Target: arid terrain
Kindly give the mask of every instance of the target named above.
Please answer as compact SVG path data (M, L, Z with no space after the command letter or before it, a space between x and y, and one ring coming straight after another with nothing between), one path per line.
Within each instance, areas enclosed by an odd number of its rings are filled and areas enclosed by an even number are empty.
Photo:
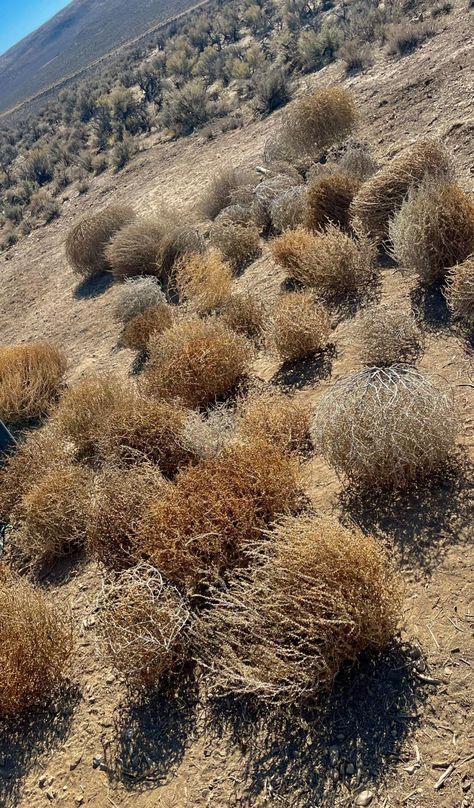
M401 641L385 654L364 658L340 675L324 707L314 705L290 715L268 710L257 714L244 700L208 702L192 681L134 704L116 675L104 664L95 642L95 606L102 575L95 564L76 557L41 582L57 601L71 606L78 648L69 689L62 703L1 727L0 745L0 805L39 808L46 805L135 808L321 807L367 805L379 808L469 808L474 805L474 553L472 522L474 499L474 359L472 343L460 327L452 323L442 295L421 296L414 278L385 261L378 295L393 307L409 302L421 319L428 346L420 365L451 385L461 413L462 430L456 467L422 493L385 500L375 508L345 499L335 473L317 456L307 461L307 492L317 509L356 523L390 546L403 570L406 587ZM2 315L0 341L4 344L46 338L63 347L69 359L68 382L92 369L130 374L134 353L118 346L118 327L111 314L119 289L106 278L80 285L63 257L65 235L78 216L115 202L131 204L142 215L173 207L190 217L208 181L220 167L234 165L262 166L264 145L282 115L281 111L209 140L200 133L160 144L154 134L139 136L140 150L119 176L108 171L93 179L87 196L73 195L63 206L61 218L27 236L0 256ZM340 61L300 80L297 96L314 87L341 84L354 92L359 116L359 132L381 165L407 144L423 136L440 138L452 154L459 183L466 192L474 193L473 114L474 70L473 34L474 14L459 0L450 14L442 18L436 35L401 60L376 49L374 64L356 77L345 77ZM313 361L302 362L287 372L269 355L259 354L253 374L273 381L315 404L332 383L361 365L353 346L345 312L341 312L331 338L335 348ZM263 254L234 283L256 290L266 300L277 293L283 277L265 244ZM356 801L364 791L368 802Z

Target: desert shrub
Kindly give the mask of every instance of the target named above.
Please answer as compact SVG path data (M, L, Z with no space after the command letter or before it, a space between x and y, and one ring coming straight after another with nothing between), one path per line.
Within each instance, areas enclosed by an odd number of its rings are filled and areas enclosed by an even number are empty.
M235 410L224 405L218 405L204 413L192 410L188 413L182 433L183 444L191 453L195 457L201 459L208 459L219 456L223 450L229 446L234 437L235 429Z
M110 153L110 166L117 172L122 170L129 162L136 151L136 147L133 138L129 136L125 136L124 138L116 143Z
M352 217L360 221L361 225L371 238L381 242L387 238L389 221L401 207L410 189L418 186L428 177L449 180L452 172L449 155L441 144L433 140L420 140L412 146L405 149L382 169L362 185L351 206Z
M368 365L374 366L387 366L399 363L414 363L423 350L423 336L413 315L409 312L402 309L387 305L380 305L369 309L358 319L353 329L352 336L359 349L363 362Z
M119 293L114 309L114 316L115 320L124 324L138 315L143 313L148 309L153 308L166 302L166 298L155 277L148 276L146 277L136 277L127 279L120 288Z
M305 214L307 188L303 185L297 185L285 191L276 197L270 204L270 211L271 223L273 232L279 234L289 229L293 229L302 224Z
M99 604L99 618L98 629L106 655L115 669L121 674L130 687L153 687L187 657L184 631L191 614L186 601L176 588L165 582L158 570L146 563L142 563L104 582Z
M238 203L239 204L232 204L222 209L222 211L218 214L214 220L215 224L225 224L233 223L241 225L249 225L252 220L252 213L250 205Z
M226 302L230 296L232 281L232 271L230 265L224 261L222 254L218 250L212 249L203 254L190 254L177 263L175 269L175 280L180 299L188 304L189 309L201 316L216 310Z
M129 468L121 468L109 464L96 478L87 525L87 546L89 553L108 569L118 570L133 566L136 562L133 556L133 549L137 526L143 511L155 498L160 496L166 484L159 470L149 463L142 463Z
M39 565L50 562L75 550L79 549L84 540L87 518L90 505L91 480L90 473L81 467L70 464L48 471L26 491L16 510L15 522L20 528L15 531L14 542L24 555Z
M431 17L436 18L444 15L448 15L452 10L454 6L449 0L445 0L444 2L440 2L434 5L431 11Z
M328 312L311 290L302 290L288 293L280 297L277 301L273 312L270 329L270 342L272 346L283 361L290 361L300 359L323 348L327 343L330 331L330 324Z
M212 179L199 202L198 208L202 216L208 219L215 219L218 214L225 208L233 204L235 195L241 188L252 189L256 183L256 178L252 171L242 168L236 168L230 167L222 170L217 174Z
M159 276L160 272L159 260L162 240L166 229L166 223L159 218L151 220L139 219L130 223L114 235L106 247L105 254L107 262L117 280L124 280L130 277L145 275Z
M31 488L48 472L54 470L59 470L69 463L72 454L69 448L60 438L56 431L48 424L39 430L29 433L25 439L17 444L15 452L10 454L4 459L0 468L0 521L6 523L23 496Z
M329 224L338 225L343 231L348 231L350 227L349 209L352 201L359 189L361 183L350 175L337 172L315 178L308 188L306 196L306 207L304 219L304 226L309 230L322 230Z
M47 184L53 179L54 171L54 163L53 154L44 147L39 146L30 150L27 157L21 167L21 178L40 186Z
M91 165L92 173L96 176L98 176L104 172L108 167L108 163L107 159L105 155L100 153L93 156L91 161Z
M127 396L117 400L103 428L102 434L98 441L99 451L106 463L114 465L127 465L139 462L148 461L158 465L161 472L168 476L174 475L180 467L187 464L192 458L192 454L183 446L181 436L188 411L174 402L160 401L144 398L131 392Z
M362 144L350 138L341 146L346 146L339 155L337 161L339 170L347 174L352 176L361 183L370 178L378 169L378 164L375 159L371 156L369 149L362 142Z
M53 415L53 422L62 437L71 442L80 457L87 457L95 454L104 429L104 425L108 422L115 407L121 406L125 409L129 406L131 399L131 392L120 379L111 374L91 374L65 390Z
M303 30L297 42L297 55L298 61L305 72L319 70L334 60L339 49L343 41L344 35L341 29L337 26L324 22L318 30L311 28Z
M48 412L59 392L62 385L67 365L65 355L53 343L43 342L33 342L20 345L9 345L0 347L0 418L6 422L19 423L43 416Z
M247 371L252 357L252 351L249 343L244 337L231 331L216 320L189 319L176 323L156 339L150 341L150 362L144 374L144 387L151 395L170 400L178 398L191 407L207 404L215 399L228 394Z
M242 334L252 340L259 342L263 334L266 320L266 310L265 306L257 296L247 291L233 293L223 306L221 310L221 319L228 328L235 332Z
M291 98L291 86L288 74L284 69L277 67L263 72L263 74L258 73L253 81L253 88L255 101L257 110L263 114L269 114L288 103Z
M284 392L270 386L260 389L256 389L244 400L239 408L238 419L238 426L239 434L245 439L250 441L264 439L275 445L285 452L303 452L310 444L310 430L312 409L308 403L296 397L291 397Z
M188 224L183 224L179 222L174 214L170 214L169 223L167 227L161 244L160 257L160 270L164 285L168 282L171 271L175 263L182 257L190 253L197 253L204 252L205 246L204 240L195 228Z
M188 135L208 121L212 114L212 107L207 95L205 84L199 78L188 82L180 89L173 90L164 97L161 113L161 122L164 127L175 131L177 135L183 136Z
M247 445L230 446L216 458L205 460L180 472L175 481L147 510L138 529L137 551L141 552L172 582L182 584L190 588L221 573L241 560L243 543L250 540L279 513L291 512L300 505L298 464L274 446L260 440Z
M111 206L98 213L85 215L69 232L66 241L66 256L69 264L76 273L88 277L102 272L108 268L108 263L105 254L105 248L114 234L133 220L135 215L131 208Z
M235 271L241 271L261 254L261 247L258 229L252 225L242 225L228 221L225 222L215 222L211 228L210 233L210 238L211 244L219 250L231 265Z
M449 307L453 314L465 321L468 326L474 327L474 259L472 256L462 263L452 268L447 275L447 282L445 293Z
M392 244L393 254L401 266L415 271L423 283L431 283L444 278L448 268L465 260L474 250L474 203L456 184L443 184L431 182L412 190L389 225L389 233Z
M297 179L286 173L284 174L275 174L264 180L255 188L251 207L253 220L260 231L265 233L270 230L272 223L272 210L274 202L285 192L301 185L302 181L299 175Z
M2 615L2 641L0 645L0 663L2 674L0 681L0 714L7 716L18 715L48 700L61 682L66 671L73 648L70 618L54 604L50 603L43 594L26 581L8 574L0 579L0 607Z
M413 51L416 47L435 34L435 30L431 22L427 21L417 23L403 22L389 26L386 36L387 40L387 50L389 54L401 56L405 55Z
M208 602L209 607L198 616L191 632L198 658L209 671L209 687L221 694L247 694L268 702L293 705L330 688L341 666L366 650L381 650L391 641L399 622L402 602L402 586L382 547L373 537L341 527L338 523L307 515L283 519L261 544L253 548L250 559L258 562L247 570L234 573L227 587L212 590Z
M457 419L451 396L437 388L428 377L407 366L394 365L386 368L368 368L344 378L334 385L320 402L315 412L312 435L315 446L339 475L344 476L352 484L373 490L388 488L397 489L407 487L417 480L428 478L446 463L453 449L457 431Z
M173 312L172 307L165 302L163 302L136 315L126 322L120 336L120 344L132 350L141 351L146 351L151 335L157 333L161 333L172 325L173 321Z
M370 46L358 40L347 40L339 49L337 55L344 63L346 75L352 75L358 73L369 67L373 64L373 56Z
M363 292L373 275L373 251L369 243L364 239L356 241L334 226L329 226L324 233L311 233L301 228L288 231L275 239L272 245L272 251L275 261L286 269L293 278L306 286L313 287L317 293L328 299L335 298L347 293Z
M294 103L291 110L284 119L278 139L280 146L281 158L286 153L289 162L310 158L318 160L323 152L336 142L341 142L350 134L355 125L356 117L354 100L349 91L338 87L332 87L319 90L302 98Z
M47 224L60 215L60 204L55 200L44 190L39 190L32 195L30 203L30 212L32 217L46 224Z

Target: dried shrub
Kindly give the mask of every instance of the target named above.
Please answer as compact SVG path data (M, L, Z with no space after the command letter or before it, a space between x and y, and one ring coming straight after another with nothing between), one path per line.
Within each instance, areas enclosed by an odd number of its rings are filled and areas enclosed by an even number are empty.
M64 353L51 343L45 342L33 342L20 345L9 345L0 347L0 418L6 422L19 423L43 416L47 413L58 394L62 385L67 365Z
M322 230L330 224L336 225L346 232L350 230L349 208L354 197L358 192L361 183L351 175L340 173L333 173L317 177L308 187L306 197L306 209L303 223L306 228L313 231Z
M291 397L282 391L269 387L254 391L243 402L239 410L238 428L240 436L249 441L264 439L275 445L285 452L303 452L310 446L310 431L312 408L308 403L300 398Z
M171 215L169 224L162 240L159 259L160 265L160 272L164 287L166 288L169 281L169 277L174 264L183 256L187 254L203 252L205 248L205 244L203 239L196 229L187 223L183 224L178 221L175 215Z
M141 351L146 351L152 334L159 334L171 326L173 322L173 308L165 302L156 306L147 309L143 312L132 317L125 325L120 336L120 344L132 350Z
M338 297L347 293L360 293L365 290L374 274L374 251L369 242L363 237L356 241L334 226L329 226L324 233L312 233L300 227L286 232L272 242L272 251L275 261L289 272L290 276L304 285L313 287L319 295L329 299Z
M205 460L180 472L175 481L164 493L162 497L151 504L144 516L138 531L137 551L142 553L170 580L191 588L218 575L241 560L243 542L250 540L279 513L293 512L300 504L298 464L274 446L260 440L249 445L231 446L216 458Z
M224 261L222 254L218 250L212 249L203 254L190 254L177 263L175 270L175 280L180 299L186 302L190 310L201 316L214 311L226 303L230 296L232 281L232 271L230 265Z
M353 75L360 72L369 67L373 64L373 56L371 47L359 40L353 39L343 43L338 52L338 57L344 62L346 75Z
M135 567L124 571L119 575L104 582L99 604L99 620L98 629L105 652L112 665L124 678L130 687L155 687L160 680L186 658L186 643L183 632L191 614L186 601L176 588L165 582L157 569L144 562Z
M161 494L166 484L158 468L148 463L142 463L130 468L121 468L109 464L97 478L93 492L86 533L88 551L107 568L118 570L134 565L136 561L133 556L133 544L136 537L137 525L146 506Z
M387 33L387 52L391 55L397 55L402 56L412 52L416 47L435 34L434 24L429 21L415 23L409 22L403 22L389 26Z
M48 425L37 431L30 432L24 440L17 445L16 451L5 458L0 468L0 521L7 523L15 507L20 501L24 494L37 483L47 473L54 470L60 470L70 462L72 454L71 448L62 440L55 429Z
M210 232L210 241L212 245L218 249L236 272L243 270L247 265L260 256L261 252L261 247L259 233L256 227L250 224L244 225L227 220L213 223Z
M253 83L253 87L256 109L263 114L269 114L288 103L292 95L292 89L289 77L287 71L279 67L275 67L255 76Z
M401 609L401 584L379 543L373 537L341 527L337 522L322 521L311 515L285 518L249 556L256 564L247 571L234 573L227 588L213 590L208 600L209 607L193 623L192 634L197 656L208 670L211 689L221 694L247 694L277 704L294 704L330 688L341 666L366 650L380 650L388 644L396 631Z
M87 278L100 273L109 268L105 253L105 249L111 239L119 230L132 222L135 217L135 213L131 208L115 206L111 206L98 213L86 215L69 231L66 241L65 249L68 262L75 272Z
M377 162L371 155L367 145L350 138L345 144L341 144L340 152L337 159L337 164L338 170L352 176L361 183L364 182L377 172L379 167Z
M246 226L250 224L252 219L252 212L250 203L236 203L226 207L215 217L215 223L224 224L232 223Z
M286 159L291 163L297 162L302 159L318 159L324 151L337 142L341 142L350 134L356 123L356 113L354 100L350 92L341 87L333 87L319 90L302 98L294 103L284 120L278 138L280 159Z
M364 488L379 490L386 488L399 489L410 486L413 482L429 477L447 462L453 450L458 424L452 397L435 386L430 378L407 366L394 365L386 368L368 368L347 377L336 383L321 401L315 413L312 432L313 442L338 475L344 476L351 483Z
M472 257L451 269L447 276L447 284L445 292L449 307L453 314L465 321L468 326L472 328L474 325L474 258Z
M410 312L387 305L381 305L369 309L359 318L352 331L352 336L359 349L363 362L368 365L379 366L387 366L399 363L414 363L423 351L423 336L414 317Z
M182 433L183 445L188 448L192 455L201 459L206 459L217 457L233 441L235 430L235 411L223 405L218 405L205 413L190 411L187 416Z
M128 395L117 399L108 417L102 425L102 432L98 440L98 451L106 463L128 465L147 460L158 465L163 474L171 477L182 466L187 464L192 458L192 454L183 446L182 433L188 411L176 403L144 398L131 391Z
M447 269L465 260L474 250L474 202L456 185L430 182L412 190L396 215L389 225L389 232L393 247L393 254L401 266L414 270L424 284L444 279Z
M418 186L428 177L449 181L452 174L451 162L448 153L439 142L432 140L420 140L412 146L405 149L363 185L351 205L351 217L359 221L369 237L381 242L387 238L389 221L401 207L410 189Z
M300 176L295 177L286 173L282 174L277 174L262 181L255 189L252 202L252 217L257 227L260 231L265 233L270 230L272 223L272 208L274 203L284 193L301 185L302 181Z
M119 295L114 308L114 316L117 322L126 323L130 320L138 315L143 314L146 310L160 305L166 302L166 298L155 277L146 276L148 277L136 277L127 279L120 288Z
M20 526L14 537L15 545L19 547L23 554L39 565L51 562L80 548L84 541L87 519L90 506L91 480L90 472L80 467L71 464L47 472L26 491L16 510L14 522Z
M176 323L156 339L150 341L150 361L144 375L144 388L150 395L170 400L180 398L186 404L192 407L203 405L229 393L243 375L248 371L252 356L252 351L249 343L244 337L229 330L217 320L208 320L190 319Z
M330 331L330 322L327 310L317 299L311 289L287 293L278 299L274 309L270 329L270 341L280 358L284 361L291 361L303 358L308 355L320 350L327 344Z
M117 233L110 241L105 252L107 261L117 281L131 277L145 275L160 276L160 270L159 262L161 243L167 226L164 221L160 219L154 220L138 220L129 224Z
M247 291L234 293L223 306L221 312L221 319L228 328L258 343L263 336L267 314L265 306L259 298Z
M199 211L204 218L213 220L222 211L226 208L234 204L236 195L242 189L248 191L252 190L257 181L255 174L250 170L242 168L236 168L230 167L222 170L214 176L202 197L198 205Z
M271 204L270 211L272 229L274 233L281 233L289 229L293 229L302 224L305 215L306 201L306 186L294 186L276 197Z
M71 624L68 617L54 604L50 603L44 595L24 580L8 575L0 578L0 608L2 615L2 641L0 645L0 665L2 672L0 680L0 714L8 716L18 715L48 700L63 678L73 649Z

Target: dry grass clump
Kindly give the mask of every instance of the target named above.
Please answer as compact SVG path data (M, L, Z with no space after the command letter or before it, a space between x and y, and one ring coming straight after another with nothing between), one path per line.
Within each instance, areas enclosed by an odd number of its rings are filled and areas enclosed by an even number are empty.
M445 292L449 307L453 314L466 322L471 329L474 325L474 257L470 257L469 259L451 269L447 276L447 284Z
M214 220L215 224L220 223L225 224L230 222L242 225L247 225L251 223L252 217L252 210L249 202L245 203L238 203L230 205L223 209Z
M242 168L235 168L231 167L223 170L214 177L205 192L198 205L199 211L204 218L213 220L222 211L229 206L233 205L239 193L252 191L257 181L253 171Z
M363 292L373 277L374 269L374 255L372 246L363 238L356 241L331 224L323 233L312 233L300 227L286 232L273 241L272 246L273 257L277 263L285 268L294 279L306 286L313 287L318 294L326 298L336 298L347 293Z
M183 632L191 614L186 601L176 588L166 583L157 569L143 562L135 567L124 571L119 575L104 582L99 604L99 619L98 630L106 654L114 668L121 673L130 687L153 687L181 661L186 657Z
M59 432L64 438L72 442L79 456L85 457L95 454L99 441L102 437L104 426L110 418L115 407L122 406L124 410L129 406L131 394L125 384L117 377L111 374L91 374L66 390L63 394L53 417L53 421Z
M453 450L458 427L457 417L451 396L437 388L428 377L408 366L395 365L385 368L368 368L344 378L333 386L321 401L315 413L312 434L315 446L338 474L357 486L370 489L402 489L423 478L428 478L447 462Z
M310 446L310 430L312 410L308 403L296 397L291 397L284 392L271 387L252 392L243 402L239 409L238 422L238 432L245 439L251 441L263 438L286 452L293 452L302 453Z
M210 687L220 694L246 694L276 704L293 704L312 697L320 690L329 689L342 665L368 649L381 650L391 641L399 622L402 598L401 585L380 544L373 537L341 527L337 522L322 521L311 515L285 518L251 554L251 559L258 562L248 571L234 573L227 588L211 591L209 606L194 623L192 633L198 659L208 668Z
M67 365L65 354L50 342L33 342L20 345L9 345L0 347L0 419L8 423L18 423L43 416L48 412L62 385Z
M35 563L41 565L55 560L80 548L85 538L86 524L90 506L91 482L90 472L78 466L70 465L48 471L26 491L16 510L14 522L19 524L19 530L15 532L15 543L23 553Z
M93 491L91 506L87 526L87 546L90 553L107 568L117 570L132 566L136 563L132 551L138 523L144 510L148 504L161 495L166 483L158 469L150 463L142 463L133 467L125 469L110 465L97 477Z
M396 215L389 225L389 233L393 248L393 254L400 265L415 271L423 283L431 283L445 278L447 269L465 260L474 250L474 203L456 184L443 184L431 182L412 190Z
M278 195L272 202L270 207L270 211L272 230L276 233L281 233L286 230L295 228L302 223L305 215L306 197L307 188L303 185L299 185L291 188Z
M229 446L235 435L236 420L235 411L224 405L217 405L206 413L201 413L193 410L189 411L182 433L183 445L188 448L193 457L204 459L216 457Z
M138 315L142 314L147 310L165 303L166 299L155 277L148 276L146 277L135 277L127 279L120 288L118 298L114 308L114 316L117 321L125 324L130 320Z
M87 278L109 269L108 261L106 257L105 250L110 240L118 231L131 223L135 217L135 213L131 208L118 206L111 206L100 212L84 216L68 233L65 246L67 261L75 272Z
M212 245L218 249L236 272L242 271L247 265L260 256L261 252L261 247L259 233L257 228L251 224L241 224L227 220L213 223L210 232L210 241Z
M308 230L316 231L325 229L329 223L339 226L344 231L350 231L349 208L354 197L358 191L361 183L355 178L348 174L336 173L316 177L307 189L304 225Z
M252 217L259 231L266 233L271 228L272 222L272 207L276 200L286 192L302 185L302 180L301 176L297 174L297 178L291 175L286 173L275 175L263 180L255 189L252 202Z
M290 361L300 359L323 348L327 344L330 331L330 320L327 310L317 299L312 290L303 290L288 293L278 298L273 313L270 328L270 341L272 346L283 361Z
M398 363L414 363L423 351L423 336L414 317L410 312L388 305L380 305L369 309L358 319L351 334L359 348L362 360L367 365L386 366Z
M186 302L190 310L201 316L216 310L226 302L230 297L232 281L232 271L230 265L225 261L219 250L212 249L203 254L190 254L177 263L175 270L175 280L180 299Z
M178 322L155 339L149 340L150 361L143 378L144 389L152 396L169 400L180 398L187 406L195 407L206 404L229 393L248 370L252 357L251 344L241 335L233 332L217 320L208 320L191 319Z
M302 158L319 159L322 153L336 142L340 142L347 138L355 126L356 120L356 111L353 97L350 92L341 87L333 87L319 90L302 98L291 105L291 109L285 116L279 136L280 156L286 155L286 159L291 163Z
M107 261L117 281L134 276L148 275L159 276L160 272L159 260L161 245L167 224L161 219L151 220L138 219L121 230L112 238L105 251Z
M2 615L2 640L0 644L0 714L6 716L18 715L47 700L60 683L67 668L73 647L70 619L55 605L51 603L29 583L22 579L8 575L0 579L0 611Z
M364 183L351 206L351 216L359 221L369 237L381 242L388 237L389 221L401 207L410 189L418 186L428 177L449 181L452 174L452 167L448 153L439 142L432 140L420 140L412 146L405 149L374 176Z
M141 313L134 316L125 324L120 336L120 344L132 350L141 351L147 350L149 340L152 334L161 333L172 325L173 321L173 310L171 306L164 301L156 306L147 309Z
M279 513L293 512L300 504L299 469L297 462L276 447L258 439L250 444L230 446L218 456L189 467L178 474L175 483L165 490L162 496L150 505L139 527L137 549L171 581L191 588L218 575L241 560L243 542L250 540Z
M70 463L72 453L71 448L61 439L57 432L49 424L40 430L29 433L24 441L18 444L15 451L6 458L0 468L0 521L7 522L15 507L20 501L24 494L38 482L44 475L53 470L59 470Z
M263 335L267 315L266 308L262 301L255 295L247 291L234 293L223 306L221 312L221 318L227 327L235 332L242 334L252 340L259 342Z
M127 465L145 461L157 464L164 475L171 476L182 466L190 462L193 456L183 445L182 434L188 411L174 402L149 399L131 392L128 396L117 400L102 428L102 434L97 441L100 455L107 463Z

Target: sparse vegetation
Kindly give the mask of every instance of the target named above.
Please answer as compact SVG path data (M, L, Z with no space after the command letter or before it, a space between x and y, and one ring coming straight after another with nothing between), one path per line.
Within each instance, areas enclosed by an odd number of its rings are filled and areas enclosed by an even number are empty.
M330 330L330 323L328 313L324 306L319 302L313 291L309 290L302 290L288 293L280 297L276 303L271 322L271 330L270 341L272 346L283 361L292 361L297 360L322 349L327 343Z
M87 278L105 271L109 266L105 251L110 239L122 228L128 225L133 221L135 214L131 208L114 206L110 206L101 212L84 216L70 231L67 237L65 246L68 263L76 273Z
M136 351L146 351L151 335L157 333L161 333L172 325L173 321L173 312L172 307L165 302L147 309L141 313L137 314L127 321L120 335L120 345Z
M233 204L236 196L242 188L252 190L257 181L255 176L251 171L246 169L229 167L216 174L205 191L199 203L199 209L202 215L205 218L214 220L219 213L229 206Z
M423 350L423 335L415 319L411 313L400 308L386 305L380 305L369 309L358 319L353 329L353 336L365 364L372 366L388 366L398 363L414 363Z
M361 183L350 175L337 172L316 177L309 186L307 191L304 221L304 226L309 230L317 231L325 229L329 223L335 225L346 231L350 230L349 208L354 197L358 191Z
M258 343L261 339L264 331L267 314L265 306L261 300L255 295L247 291L233 293L222 308L221 318L227 327L233 331L242 334L248 338Z
M435 34L435 30L432 23L428 21L415 23L405 22L394 25L389 29L387 37L387 50L389 54L394 55L403 56L410 53L427 39Z
M448 303L450 309L454 315L462 320L470 327L474 328L474 259L471 255L467 260L451 269L447 275L447 281L445 293Z
M20 423L44 416L50 409L58 395L62 385L67 364L65 356L54 344L46 342L34 342L18 345L4 346L0 348L0 418L8 423Z
M130 320L138 315L142 314L148 309L157 307L166 302L166 298L159 285L155 277L147 276L145 277L136 277L127 279L121 287L117 301L114 308L114 316L117 321L125 324Z
M245 225L227 220L213 223L210 234L210 240L212 245L222 252L224 256L236 272L241 271L261 254L261 248L259 234L257 228L250 224Z
M231 293L232 273L230 265L224 261L221 253L217 249L212 249L203 254L189 254L177 263L175 270L175 280L180 299L186 302L189 309L200 316L205 315L217 310L228 301Z
M294 396L290 396L268 385L262 389L257 389L244 400L239 408L238 428L240 436L249 441L264 439L277 446L283 451L303 453L310 445L311 408L308 403Z

